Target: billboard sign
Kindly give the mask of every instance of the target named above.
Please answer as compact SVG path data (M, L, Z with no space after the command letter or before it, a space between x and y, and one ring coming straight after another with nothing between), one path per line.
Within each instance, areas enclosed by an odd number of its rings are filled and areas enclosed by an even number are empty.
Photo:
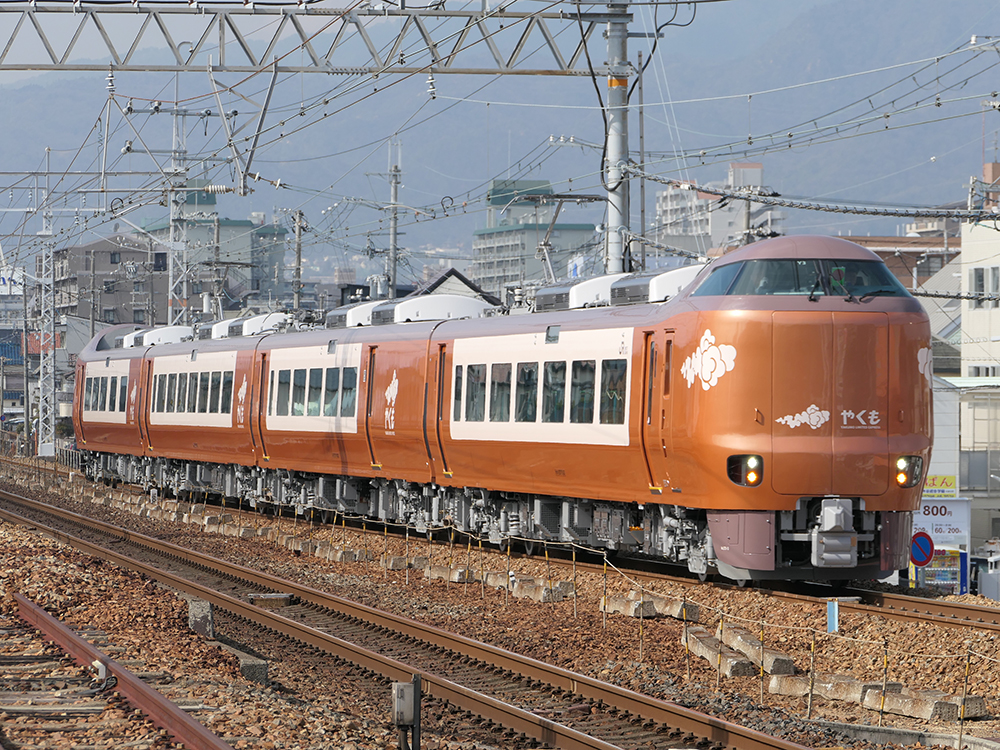
M945 475L933 474L927 476L922 495L924 499L935 498L958 498L958 477L954 475Z
M925 496L918 511L913 516L913 533L924 532L933 540L935 549L945 548L969 552L971 543L971 513L970 502L967 498L955 499L947 499L929 498Z

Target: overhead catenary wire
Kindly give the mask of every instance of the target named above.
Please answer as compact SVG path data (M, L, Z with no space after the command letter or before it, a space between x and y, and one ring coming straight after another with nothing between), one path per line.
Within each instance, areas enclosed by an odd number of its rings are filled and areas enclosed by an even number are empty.
M595 173L595 174L603 176L603 170L600 172ZM290 190L294 189L290 185L288 188ZM299 131L292 131L291 134L293 134ZM286 183L282 185L282 188L285 188ZM883 214L876 214L879 215L885 215Z

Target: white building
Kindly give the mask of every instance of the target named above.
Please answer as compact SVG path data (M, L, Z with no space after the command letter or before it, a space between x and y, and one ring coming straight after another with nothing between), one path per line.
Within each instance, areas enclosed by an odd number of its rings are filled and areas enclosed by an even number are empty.
M600 238L593 223L553 223L555 203L538 200L553 194L550 182L542 180L495 180L489 190L486 228L474 230L473 261L469 267L471 280L487 292L503 298L506 287L533 281L544 283L569 277L580 266L570 264L571 259L581 256L590 259L590 265L583 269L585 274L599 272ZM548 259L541 248L547 233L549 238Z
M739 243L745 231L747 203L741 200L724 201L718 196L679 186L670 186L656 194L656 238L658 242L687 251L708 254L709 250ZM753 163L730 163L726 183L707 183L705 187L724 189L748 187L763 187L763 164ZM784 213L777 208L752 204L750 222L752 227L760 227L779 234L783 233Z
M960 376L944 378L960 395L959 420L960 495L972 499L972 543L974 549L989 538L1000 537L1000 301L963 299L960 304L960 333L958 337L961 348ZM1000 295L1000 236L991 221L980 223L966 223L962 225L961 257L950 265L958 264L962 295ZM985 164L984 182L988 187L1000 174L1000 164ZM934 452L948 449L939 447L939 438L936 434ZM940 439L947 439L947 430ZM936 398L935 407L940 408Z

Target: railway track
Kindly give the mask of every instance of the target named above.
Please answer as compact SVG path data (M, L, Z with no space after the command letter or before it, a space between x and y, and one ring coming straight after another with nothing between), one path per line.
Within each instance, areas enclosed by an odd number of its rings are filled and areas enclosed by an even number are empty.
M244 568L25 498L3 493L0 498L19 507L20 513L0 512L8 521L33 525L73 546L138 571L223 608L237 616L395 681L410 681L415 674L421 677L425 693L553 747L601 749L642 747L662 750L700 746L746 750L792 750L801 746L669 703L435 628L386 613L250 569ZM265 609L248 603L252 596L267 592L288 598L276 609Z
M832 598L838 599L841 611L881 616L902 621L922 621L945 627L968 628L1000 632L1000 607L996 608L960 602L852 587L834 588L820 584L795 583L782 585L782 583L760 585L757 590L768 596L785 601L821 604ZM640 561L640 568L629 567L629 576L640 582L650 584L663 583L687 587L693 590L706 585L733 589L737 584L714 582L704 582L688 577L643 569ZM554 569L569 570L574 566L581 572L601 573L602 564L567 559L565 555L552 554L548 561ZM71 471L60 466L40 467L21 461L18 466L27 471L38 469L53 476L67 474ZM384 533L376 523L369 530L354 529L354 533L366 533L381 541ZM533 542L534 553L522 555L529 560L536 555L540 545ZM789 585L794 585L796 590L790 590ZM523 556L513 552L515 558Z
M4 747L26 747L46 743L43 737L56 735L63 737L87 733L95 728L86 717L107 716L117 710L123 732L133 708L142 713L163 738L169 737L192 750L228 750L229 745L144 681L91 643L102 640L103 634L91 631L76 632L21 594L13 593L21 624L1 629L5 644L27 644L27 650L0 655L0 668L5 674L0 692L0 709L5 715ZM67 661L95 671L96 679L90 680L83 670L68 669ZM49 644L54 644L63 654L53 654ZM8 744L12 735L17 738L17 744Z
M1000 607L995 608L960 602L852 587L834 588L821 584L794 583L795 591L779 583L757 586L761 593L787 602L823 603L832 598L838 599L841 611L863 614L877 614L887 618L908 621L918 620L945 627L970 628L1000 632ZM640 561L640 568L630 567L628 573L635 580L648 584L664 583L687 587L693 590L706 585L733 589L737 584L714 582L704 582L688 577L643 569ZM574 566L581 572L601 573L602 564L567 559L565 555L552 554L548 560L554 569L569 570ZM16 464L25 471L37 471L59 477L72 471L58 465L44 466L21 461ZM383 538L383 531L376 523L369 530L354 529L355 533L366 533L379 540ZM532 543L533 552L523 554L528 559L536 556L541 543ZM513 552L515 558L523 556Z

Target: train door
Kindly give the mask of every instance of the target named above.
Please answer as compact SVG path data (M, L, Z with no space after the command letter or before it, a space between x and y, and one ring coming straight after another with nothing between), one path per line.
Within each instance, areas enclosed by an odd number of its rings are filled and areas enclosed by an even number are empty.
M448 375L449 371L447 367L447 344L439 344L437 367L437 396L435 420L435 432L442 463L444 476L451 478L454 473L450 470L443 446L443 439L442 435L446 410L445 388L449 380Z
M259 359L259 363L256 369L256 377L252 377L251 390L251 397L249 401L249 407L252 411L250 418L250 431L253 448L259 454L261 461L269 461L269 457L264 440L264 417L270 401L268 389L269 373L269 352L261 352Z
M656 444L653 448L654 455L658 445L659 451L656 457L660 467L659 473L653 475L660 481L660 485L666 490L670 485L668 462L672 449L672 429L671 425L672 413L672 380L674 368L674 333L671 329L662 333L662 371L659 389L658 405L654 411L654 419L657 423L656 428L658 434Z
M149 413L152 400L153 374L153 364L151 360L142 359L140 384L136 401L136 420L139 427L140 437L145 444L145 448L150 451L154 448L151 443Z
M86 407L85 401L86 389L85 391L86 367L84 363L78 363L76 367L75 387L73 415L73 420L76 434L80 445L86 445L86 433L84 427L83 412Z
M666 465L671 448L671 394L673 362L673 331L645 331L643 337L643 357L641 421L641 441L646 463L650 491L654 494L661 494L670 483Z
M447 344L437 342L435 351L434 332L444 321L436 323L430 334L425 357L422 429L423 438L430 472L430 482L434 483L438 481L438 463L445 477L452 477L444 451L441 431L444 412L444 382L446 378L446 367Z
M377 346L369 346L368 364L365 376L367 381L366 388L365 427L365 433L369 450L371 466L374 469L382 469L381 464L377 461L372 440L370 428L374 401L374 386Z

